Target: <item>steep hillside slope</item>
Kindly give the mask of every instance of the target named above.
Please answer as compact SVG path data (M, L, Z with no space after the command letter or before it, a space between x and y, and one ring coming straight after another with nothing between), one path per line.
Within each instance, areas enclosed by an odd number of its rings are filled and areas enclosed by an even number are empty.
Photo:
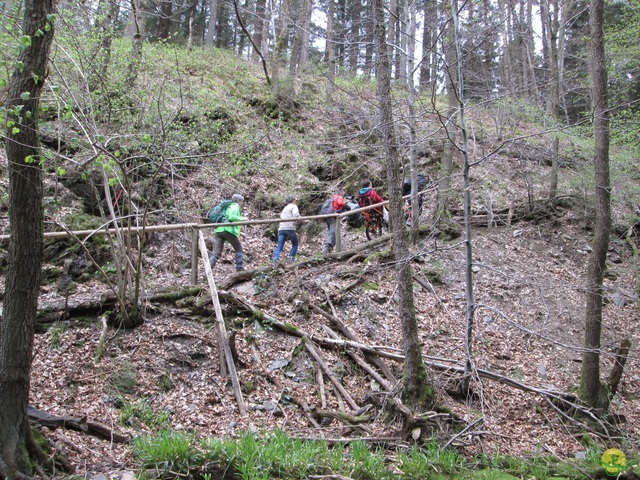
M296 327L320 343L338 318L364 343L389 354L385 362L396 379L402 378L401 362L388 357L402 354L394 269L386 242L368 249L363 229L343 229L343 250L362 250L344 260L321 256L325 226L315 220L301 227L299 258L295 265L272 269L275 224L246 227L247 275L221 295L226 323L235 332L240 380L249 414L240 416L229 382L219 374L213 312L200 265L198 294L169 303L147 300L144 326L128 331L108 330L104 357L93 360L103 328L99 318L61 320L36 337L31 404L52 414L86 417L134 436L165 426L215 437L280 428L296 435L324 438L389 436L398 432L400 419L389 420L379 408L371 408L369 422L353 426L316 411L356 413L353 404L335 389L299 336L283 333L268 318ZM521 215L544 199L549 172L545 139L514 140L536 128L529 118L510 117L512 141L505 144L488 126L491 112L479 109L470 115L474 166L472 170L474 224L472 233L475 310L473 353L476 367L521 384L519 389L482 376L473 379L475 397L467 402L450 395L458 375L437 366L461 367L464 359L466 291L463 240L454 229L430 228L412 248L416 303L424 357L434 365L428 370L442 405L475 428L454 442L464 453L552 454L570 458L587 448L580 442L583 426L563 415L534 390L575 392L579 380L584 311L584 280L590 240L588 156L575 139L563 138L562 202L557 208ZM128 193L139 207L151 200L149 221L154 224L199 223L206 208L238 191L246 197L245 211L251 220L276 218L287 193L297 193L302 214L317 214L323 199L338 188L354 194L362 178L367 177L385 194L385 158L376 134L376 100L369 87L339 92L330 103L324 103L317 79L292 82L289 103L270 104L262 86L251 90L242 83L260 83L242 67L239 82L215 78L205 69L188 71L192 87L205 79L224 83L225 100L207 105L208 117L188 108L169 129L184 160L170 162L154 150L144 160L153 166ZM610 251L603 336L603 371L610 369L614 348L626 337L634 345L612 410L622 423L598 440L605 446L623 445L631 454L640 433L638 331L637 263L625 238L614 235ZM144 292L150 296L162 288L190 286L191 231L150 233L144 246ZM127 446L60 429L47 433L86 473L116 471L138 466ZM92 209L74 186L84 183L79 167L60 183L48 178L50 198L59 200L47 204L49 231L87 216ZM318 350L358 407L381 395L382 388L346 355L346 349L323 346ZM433 109L422 117L419 169L437 178L439 156L444 140ZM45 268L49 282L41 289L41 306L65 304L58 287L69 243L48 250ZM68 297L71 309L98 299L108 290L91 268ZM228 249L213 274L220 286L233 274L232 254ZM428 192L421 221L428 226L434 221L435 189ZM458 169L454 173L453 224L461 207L462 184ZM628 200L615 203L616 223L628 221ZM108 256L97 242L89 247L100 254L106 271ZM191 105L208 103L196 96ZM615 185L622 192L626 187L622 180ZM261 313L248 313L248 305Z

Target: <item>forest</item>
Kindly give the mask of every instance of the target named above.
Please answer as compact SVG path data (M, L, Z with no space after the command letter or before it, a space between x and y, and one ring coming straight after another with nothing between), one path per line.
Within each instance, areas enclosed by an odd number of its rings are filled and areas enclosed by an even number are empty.
M0 479L62 478L327 479L544 479L639 478L640 421L640 329L640 3L636 0L413 1L409 0L191 0L72 1L0 0L0 116L3 126L0 156ZM239 199L241 261L228 242L215 262L210 262L220 227L205 218L213 206L228 198ZM300 211L298 255L290 261L274 261L281 211L292 197ZM383 197L389 217L375 225L357 204L357 193L369 182ZM352 210L321 216L321 207L336 194L344 195ZM336 245L327 248L333 225Z

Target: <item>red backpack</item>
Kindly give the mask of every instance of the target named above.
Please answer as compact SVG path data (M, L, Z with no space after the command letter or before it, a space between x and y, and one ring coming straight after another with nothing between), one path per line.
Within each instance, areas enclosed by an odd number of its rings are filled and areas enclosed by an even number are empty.
M336 194L333 198L333 205L332 203L333 210L337 212L345 209L346 206L345 199L342 195Z

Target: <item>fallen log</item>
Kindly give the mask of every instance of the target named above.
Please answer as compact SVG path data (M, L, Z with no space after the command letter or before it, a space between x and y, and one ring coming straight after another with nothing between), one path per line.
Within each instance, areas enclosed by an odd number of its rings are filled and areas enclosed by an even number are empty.
M115 295L110 292L102 295L99 299L79 302L70 297L68 303L63 299L40 306L37 314L36 321L38 325L52 323L61 320L67 320L71 317L98 317L107 311L112 310L117 303L117 299ZM159 289L143 298L143 302L160 303L172 302L187 297L196 296L202 293L204 287L198 286L191 286L187 287L175 287Z
M128 436L118 433L106 426L99 423L87 421L86 417L79 418L73 417L62 417L51 415L32 406L28 406L28 415L31 422L37 424L53 429L58 428L64 428L80 432L85 433L117 443L127 443L131 440Z
M337 412L320 409L313 407L315 408L311 408L311 413L318 422L321 423L323 418L330 418L335 419L345 424L350 426L357 425L369 422L372 418L372 416L368 414L355 415L351 415L343 412Z

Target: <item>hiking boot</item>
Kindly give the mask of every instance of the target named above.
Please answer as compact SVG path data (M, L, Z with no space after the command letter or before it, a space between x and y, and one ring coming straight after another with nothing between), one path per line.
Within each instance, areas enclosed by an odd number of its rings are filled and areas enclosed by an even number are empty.
M244 269L244 257L242 252L236 252L235 255L235 261L236 271L243 271Z

